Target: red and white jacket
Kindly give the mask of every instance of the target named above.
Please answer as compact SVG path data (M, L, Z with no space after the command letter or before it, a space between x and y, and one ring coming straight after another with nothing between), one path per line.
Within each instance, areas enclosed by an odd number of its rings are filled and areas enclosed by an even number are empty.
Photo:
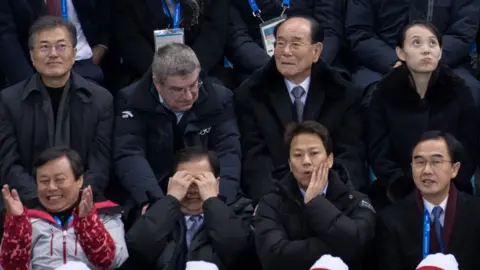
M87 217L78 218L78 208L74 209L71 221L66 228L62 228L55 220L53 216L42 210L25 208L24 214L17 217L6 215L4 225L4 230L1 248L0 263L1 267L6 270L49 269L54 269L70 261L81 261L92 269L115 269L121 266L128 257L124 234L124 228L121 218L121 208L110 201L98 202Z

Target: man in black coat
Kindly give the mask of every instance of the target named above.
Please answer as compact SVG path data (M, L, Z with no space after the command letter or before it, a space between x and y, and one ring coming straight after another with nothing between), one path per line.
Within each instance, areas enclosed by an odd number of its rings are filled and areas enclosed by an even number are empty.
M263 43L259 25L263 22L252 14L252 9L248 1L232 1L230 8L230 19L226 51L228 58L233 64L235 71L240 73L249 75L266 64L270 58L265 49ZM323 42L322 59L329 65L333 65L343 45L343 10L342 1L320 0L322 1L306 0L290 1L290 5L285 14L289 16L302 14L311 16L325 28L325 37ZM283 9L281 1L271 0L255 0L256 4L261 12L261 19L267 21L279 17L282 13Z
M113 98L107 90L83 78L71 70L75 57L76 34L74 25L57 17L42 17L32 27L30 50L33 65L38 73L26 80L0 92L0 172L1 185L6 184L18 191L22 200L36 198L36 183L34 177L34 162L40 153L53 146L68 146L78 152L87 165L85 179L86 185L91 185L96 194L102 194L108 183L111 169L111 140L113 125Z
M210 81L200 74L200 63L193 50L186 45L177 43L161 47L153 58L152 71L148 71L140 81L118 92L116 106L117 112L114 139L114 152L115 172L121 184L133 199L137 207L144 206L148 201L162 198L167 188L168 180L174 170L173 158L178 151L186 147L199 146L212 150L218 155L222 171L220 183L220 193L230 199L236 198L239 187L241 156L240 137L233 108L231 91Z
M286 165L288 161L288 151L283 147L282 136L285 126L293 121L314 120L324 125L330 130L334 143L334 152L337 157L337 161L344 164L352 177L353 184L358 188L365 185L364 169L365 151L361 136L360 92L337 72L329 68L319 59L322 51L323 31L315 20L302 16L294 16L279 25L275 34L277 41L274 57L264 68L258 71L236 91L236 110L242 135L243 159L243 167L242 184L251 198L258 199L274 185L270 174L275 168Z
M470 64L470 52L475 39L479 23L480 6L477 0L441 0L437 1L407 0L392 1L388 0L348 0L345 19L346 36L350 44L351 49L359 62L353 75L354 83L364 89L380 80L382 76L390 72L394 66L399 65L399 60L395 52L395 43L406 25L416 20L425 20L434 24L439 30L443 36L443 51L441 63L446 65L455 70L456 74L463 78L471 89L477 105L480 100L480 83L473 75Z
M480 215L478 211L480 207L480 200L457 190L451 182L456 176L461 165L459 161L463 153L463 147L452 135L437 131L430 131L422 135L412 154L412 171L414 182L416 187L410 196L385 209L378 219L376 239L376 257L379 270L388 269L396 270L415 269L422 259L430 254L441 253L454 255L459 264L459 269L480 269Z
M207 75L223 79L224 51L227 34L229 0L119 0L112 3L113 33L115 44L130 76L137 79L141 77L150 67L155 51L154 31L173 27L174 21L171 15L176 12L176 2L180 3L178 8L182 19L179 26L185 30L184 40L186 45L192 47L200 61L203 70ZM162 5L168 6L167 14Z
M194 148L181 150L176 160L175 173L169 180L167 195L153 204L128 232L126 236L130 257L126 265L132 269L178 270L185 269L186 261L206 261L216 264L220 270L256 270L258 266L258 260L255 253L253 233L250 223L254 209L250 199L239 197L231 203L226 203L219 194L219 181L220 165L214 153Z
M333 145L327 129L323 126L313 121L306 121L300 124L294 124L287 131L285 137L285 143L289 149L289 167L291 172L284 176L276 185L276 189L266 195L260 200L255 213L255 234L257 251L264 270L276 270L309 269L321 256L328 254L339 257L349 265L350 269L362 269L363 257L374 235L375 212L366 195L355 191L350 182L349 173L341 166L333 164Z
M109 28L110 23L109 18L109 0L93 0L89 1L79 0L1 0L0 3L0 73L5 76L9 84L12 85L29 78L34 72L31 65L28 46L29 28L40 17L46 15L51 15L60 16L62 12L58 9L64 1L67 7L66 12L69 21L73 23L76 27L79 40L77 50L76 62L74 66L74 71L78 73L83 77L99 82L103 81L103 75L99 65L108 48ZM58 4L51 8L47 3Z

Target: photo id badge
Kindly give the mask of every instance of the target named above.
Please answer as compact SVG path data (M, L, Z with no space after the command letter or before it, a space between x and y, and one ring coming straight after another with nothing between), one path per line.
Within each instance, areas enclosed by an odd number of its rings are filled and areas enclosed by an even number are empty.
M165 45L173 43L180 43L184 44L184 33L183 29L165 29L161 30L155 30L154 33L155 47L155 51L157 51L159 47L165 46Z
M265 50L269 56L272 56L274 52L274 45L275 41L274 30L277 25L282 22L285 21L286 17L285 15L278 17L268 21L264 22L259 25Z

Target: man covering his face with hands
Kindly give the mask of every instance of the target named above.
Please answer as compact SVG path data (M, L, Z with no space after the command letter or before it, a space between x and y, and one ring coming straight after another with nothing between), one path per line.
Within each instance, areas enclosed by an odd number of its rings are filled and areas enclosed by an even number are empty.
M216 264L220 270L243 269L255 269L254 263L256 258L250 221L253 211L251 200L241 197L232 202L227 204L219 193L219 182L220 168L218 160L214 153L200 148L187 148L179 152L176 162L174 175L169 179L167 195L151 205L145 213L133 226L127 234L127 245L131 254L130 259L126 264L133 269L182 269L188 260L201 260Z

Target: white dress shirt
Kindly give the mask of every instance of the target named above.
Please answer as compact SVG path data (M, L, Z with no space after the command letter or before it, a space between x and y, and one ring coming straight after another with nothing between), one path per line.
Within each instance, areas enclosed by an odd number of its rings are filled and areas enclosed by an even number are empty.
M448 195L439 205L442 209L443 210L440 216L440 222L442 226L444 226L444 222L445 216L446 208L448 197ZM430 216L431 220L433 220L433 216L432 214L433 208L437 205L434 205L426 200L427 199L423 198L424 205L428 212Z
M176 9L177 0L167 0L165 1L169 11L170 15L171 16L173 17L175 13Z
M295 98L292 93L293 88L300 86L305 90L305 94L301 97L301 102L305 105L308 93L311 80L311 78L310 76L306 78L301 84L297 85L290 81L286 79L284 79L289 95L292 101L292 103L294 102Z
M322 192L322 196L326 196L327 191L328 187L328 182L327 184ZM305 197L306 191L307 190L302 189L299 185L300 191L303 197Z
M92 48L90 46L85 36L79 20L74 6L72 0L67 0L67 7L68 21L72 23L75 27L77 32L77 40L76 51L77 49L75 60L83 60L92 58L93 54Z
M184 112L174 112L175 115L177 120L177 125L180 122L183 116ZM159 94L159 99L161 104L167 108L167 109L171 111L167 104L164 101L163 97Z

